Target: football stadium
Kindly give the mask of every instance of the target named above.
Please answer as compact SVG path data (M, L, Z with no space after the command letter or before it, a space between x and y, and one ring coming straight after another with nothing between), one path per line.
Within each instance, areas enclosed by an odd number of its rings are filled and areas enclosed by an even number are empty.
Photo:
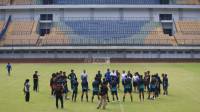
M198 87L200 80L200 4L200 0L0 0L0 112L96 112L168 112L200 112L200 88Z

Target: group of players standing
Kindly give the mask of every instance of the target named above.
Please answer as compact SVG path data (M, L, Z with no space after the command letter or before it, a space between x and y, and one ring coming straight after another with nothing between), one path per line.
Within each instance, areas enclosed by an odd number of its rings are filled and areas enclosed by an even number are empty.
M104 110L106 107L107 102L110 102L108 92L110 89L113 101L115 101L115 96L119 102L118 91L120 88L120 83L121 81L124 89L123 101L124 103L127 94L131 95L130 96L131 102L133 101L132 92L132 91L137 92L139 92L139 97L140 101L144 101L144 91L147 91L148 95L148 99L153 100L160 95L161 91L161 84L163 88L163 93L164 95L168 95L168 79L167 74L162 74L162 80L161 78L158 74L150 75L150 71L145 72L144 75L140 75L137 71L134 75L129 71L126 73L124 70L121 75L118 70L114 70L110 71L108 68L104 76L102 75L101 71L98 71L92 83L92 99L91 97L92 103L96 95L99 101L100 99L100 102L97 108L97 109L101 108L102 105ZM58 109L58 101L60 100L61 104L61 108L63 108L63 97L64 95L65 99L69 99L67 95L68 95L68 92L72 91L72 101L76 102L78 91L79 81L78 83L77 77L73 69L69 75L66 75L66 72L61 71L56 73L53 73L51 78L50 81L51 91L51 95L54 95L56 98L56 106ZM88 94L89 88L88 79L88 75L85 69L81 75L81 84L82 90L81 101L83 101L84 94L86 97L87 103L88 101ZM68 80L70 81L71 89L72 90L69 90L68 85Z
M139 97L140 101L144 101L144 91L147 91L149 100L155 100L160 95L161 91L161 84L163 88L163 95L168 95L168 86L169 86L167 74L162 74L162 80L161 78L157 73L153 75L151 75L150 71L148 71L144 72L144 76L137 72L133 75L129 70L128 72L122 71L122 75L118 70L112 70L112 73L108 68L103 78L101 71L98 71L92 83L92 103L94 99L94 96L97 96L98 100L100 100L100 102L97 108L98 110L103 104L103 109L107 108L106 107L107 102L110 102L108 92L109 88L110 89L113 101L115 101L115 96L119 102L118 91L120 88L120 83L121 81L124 89L123 102L125 101L125 98L128 93L130 96L131 102L133 101L132 92L132 91L137 92L139 93ZM66 72L61 71L59 72L53 73L51 79L50 78L51 95L54 95L56 98L56 106L58 109L58 101L60 100L61 104L61 108L63 108L63 97L64 95L65 99L69 99L67 96L69 91L68 86L68 80L70 80L71 89L72 93L72 101L76 102L78 91L79 81L78 83L77 77L73 69L69 75L66 75ZM87 103L88 101L88 94L89 88L88 79L88 75L84 69L81 75L81 84L82 90L81 101L83 101L84 94L86 97ZM25 101L29 103L30 95L30 88L29 79L26 79L25 81L23 90L25 94ZM39 90L39 78L38 71L34 71L36 72L33 75L33 90L36 92L40 91ZM8 76L10 76L10 73L12 69L12 67L10 63L8 63L6 67L8 72Z

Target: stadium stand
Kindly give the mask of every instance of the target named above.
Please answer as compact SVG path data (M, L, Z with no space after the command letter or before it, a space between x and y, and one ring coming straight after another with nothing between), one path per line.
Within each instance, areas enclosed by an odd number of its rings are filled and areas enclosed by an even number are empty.
M20 58L36 58L69 59L84 58L88 59L95 58L98 56L111 59L167 59L195 59L200 58L200 52L199 48L200 44L200 21L199 10L200 0L0 0L0 58L8 58L13 59Z
M199 5L200 3L200 1L198 0L175 0L175 4L181 4L194 5Z
M32 4L33 1L31 0L11 0L11 4L18 5L24 5L24 4L28 5Z
M175 35L177 41L179 45L200 45L200 35L199 37L200 31L200 21L183 21L185 20L176 22L176 26L177 32Z
M67 45L68 43L67 37L64 33L59 31L56 24L58 23L55 23L49 34L46 34L43 38L42 36L42 41L41 45L45 46L49 46L58 45L56 46L63 45Z
M0 7L2 5L6 5L10 4L10 0L0 0Z
M0 31L2 31L4 25L4 21L1 20L0 23Z
M145 41L145 45L167 45L165 46L169 45L173 45L171 44L176 45L176 43L173 36L169 36L168 34L164 34L162 28L160 28L162 27L158 28L155 30L156 31L151 33L146 37Z
M188 33L186 32L191 33L198 33L200 30L200 21L179 21L177 22L176 23L176 24L178 32L181 32Z
M3 41L4 45L7 46L29 45L36 45L36 43L38 39L39 36L38 36L36 32L36 28L37 22L33 21L34 20L28 21L21 21L15 20L17 21L12 21L8 27L7 31L2 41Z
M2 32L4 25L4 21L2 20L0 20L0 41L2 37ZM0 42L0 46L2 46L1 40Z
M80 18L78 19L68 19L57 22L53 22L53 26L49 34L45 34L44 36L40 36L37 34L38 28L38 21L29 20L31 21L25 20L14 20L10 23L1 43L5 46L31 45L33 46L40 45L45 46L62 45L60 46L67 45L157 45L168 46L175 45L173 46L180 45L200 45L200 38L199 34L200 30L200 21L196 21L184 20L175 22L176 32L173 37L168 35L169 34L164 34L162 26L160 22L156 22L149 20L130 20L132 19L116 20L111 18L105 19L96 18L92 20L88 20L87 18ZM4 21L0 21L0 29L1 31L5 23Z
M80 20L70 21L71 20L64 22L66 23L64 24L74 30L72 31L67 31L67 34L77 34L86 37L104 38L123 38L128 37L134 34L139 32L141 27L145 24L145 21L131 21L109 20Z
M83 45L92 44L97 45L106 44L110 44L115 45L113 44L121 45L119 44L136 45L143 45L144 43L145 42L145 44L152 44L147 41L144 40L149 40L147 39L153 40L162 39L162 41L166 39L167 42L164 44L169 44L169 36L164 35L162 30L158 31L157 30L158 28L162 29L162 27L160 23L147 20L88 20L83 18L82 20L66 20L58 23L57 31L55 32L62 32L66 35L67 35L68 39L70 42L70 44L85 44ZM154 34L156 35L151 35Z
M45 46L60 45L117 45L174 45L172 41L173 41L174 37L170 37L170 36L163 33L162 26L160 22L156 22L149 20L132 20L129 18L122 20L117 20L110 18L107 19L97 18L93 20L88 20L88 18L81 18L77 19L72 19L56 22L54 22L49 34L45 34L44 36L40 36L35 32L38 30L37 26L38 22L32 20L30 21L20 21L16 20L11 22L4 37L3 43L7 46L10 45L39 45Z

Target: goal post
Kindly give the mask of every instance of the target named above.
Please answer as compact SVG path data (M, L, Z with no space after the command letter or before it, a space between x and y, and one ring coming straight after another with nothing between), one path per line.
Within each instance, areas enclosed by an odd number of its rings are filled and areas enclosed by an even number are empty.
M88 63L99 64L110 64L110 58L108 57L92 57L90 58L86 58L84 59L84 63Z

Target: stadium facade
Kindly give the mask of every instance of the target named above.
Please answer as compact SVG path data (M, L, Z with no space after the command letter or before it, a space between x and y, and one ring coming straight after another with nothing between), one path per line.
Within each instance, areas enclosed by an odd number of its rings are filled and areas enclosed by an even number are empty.
M86 59L90 58L129 59L183 59L196 60L200 59L200 0L0 0L0 59L33 59L38 58L55 59Z

